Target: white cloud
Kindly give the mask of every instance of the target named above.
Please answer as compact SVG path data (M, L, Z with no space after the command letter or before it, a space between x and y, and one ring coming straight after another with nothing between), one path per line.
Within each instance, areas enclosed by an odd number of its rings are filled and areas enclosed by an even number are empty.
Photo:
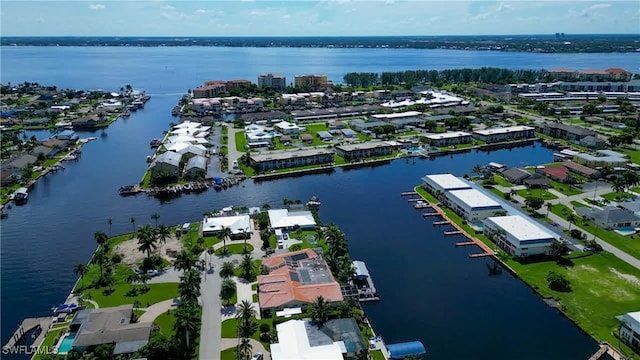
M202 9L198 9L194 11L194 13L199 14L203 14L207 12L206 10Z
M94 10L102 10L106 8L107 7L103 4L90 4L89 7L89 9Z
M598 3L600 4L595 4L590 7L589 9L599 9L611 7L613 5L606 3Z
M175 8L174 6L170 5L165 5L163 6L159 9L166 10L174 10Z

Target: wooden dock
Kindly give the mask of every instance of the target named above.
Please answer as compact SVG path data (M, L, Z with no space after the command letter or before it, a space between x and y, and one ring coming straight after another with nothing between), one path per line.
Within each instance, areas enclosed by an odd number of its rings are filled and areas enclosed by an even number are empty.
M452 224L447 220L442 220L444 221L439 221L433 222L433 226L444 225Z
M11 349L25 341L26 335L37 327L39 326L41 330L34 341L31 347L38 347L43 340L52 322L52 317L39 317L37 318L28 318L24 319L18 328L14 333L7 343L3 348Z
M440 213L436 212L431 212L427 213L423 213L422 216L425 217L436 216L440 216Z
M462 234L462 231L458 230L453 230L455 231L446 231L445 230L444 235L450 236L448 235L455 235Z
M431 206L430 204L424 203L417 203L413 206L415 210L416 209L421 209L430 208Z
M493 255L493 251L492 253L488 253L484 252L486 253L479 253L469 254L469 257L472 258L482 257L491 256Z
M406 201L410 202L414 202L425 201L421 198L410 198Z
M612 359L617 360L622 360L627 358L625 357L608 343L604 342L600 344L600 347L597 352L592 355L589 360Z
M415 195L419 195L418 193L414 191L409 191L411 192L403 192L402 191L401 196L408 196Z
M458 242L454 245L457 246L466 246L475 245L475 242L471 241L467 241L469 242Z

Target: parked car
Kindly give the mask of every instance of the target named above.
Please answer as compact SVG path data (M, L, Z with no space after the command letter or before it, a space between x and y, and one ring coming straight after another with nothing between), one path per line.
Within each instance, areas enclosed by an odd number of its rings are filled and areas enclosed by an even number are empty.
M256 353L254 353L251 359L252 360L263 360L264 358L263 354L258 352Z
M161 273L159 271L154 269L147 270L146 274L152 277L157 276Z

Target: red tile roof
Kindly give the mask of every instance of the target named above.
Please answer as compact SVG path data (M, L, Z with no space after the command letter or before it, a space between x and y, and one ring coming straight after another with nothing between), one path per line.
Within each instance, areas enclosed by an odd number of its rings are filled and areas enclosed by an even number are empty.
M566 179L568 174L568 170L567 168L563 166L558 166L560 167L549 167L539 168L537 169L538 171L555 178L562 180Z

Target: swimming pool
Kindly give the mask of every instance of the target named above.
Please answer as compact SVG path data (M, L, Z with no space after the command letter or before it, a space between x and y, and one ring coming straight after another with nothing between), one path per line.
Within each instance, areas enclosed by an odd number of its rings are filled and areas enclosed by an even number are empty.
M614 229L616 230L614 231L624 236L632 235L636 233L637 231L635 227L623 227L621 228Z
M75 331L74 333L70 333L65 336L60 343L57 354L65 354L69 352L72 348L72 345L75 339L76 335Z

